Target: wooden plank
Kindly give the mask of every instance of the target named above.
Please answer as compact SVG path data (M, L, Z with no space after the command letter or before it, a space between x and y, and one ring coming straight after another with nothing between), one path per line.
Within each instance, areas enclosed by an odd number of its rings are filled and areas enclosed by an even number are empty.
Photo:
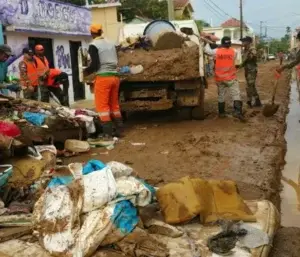
M31 234L32 232L32 228L30 227L14 227L12 228L6 228L0 229L0 242L4 242L12 239L16 239L21 237L25 235Z

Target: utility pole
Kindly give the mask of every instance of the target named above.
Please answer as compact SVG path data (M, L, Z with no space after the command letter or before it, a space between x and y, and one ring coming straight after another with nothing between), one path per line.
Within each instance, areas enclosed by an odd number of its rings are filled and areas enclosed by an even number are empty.
M266 23L265 28L265 38L267 38L268 34L268 28Z
M174 14L174 3L173 1L175 0L167 0L168 4L168 17L169 21L171 21L175 19Z
M240 37L243 38L243 31L244 27L243 24L244 26L243 21L243 0L240 0Z
M262 32L263 26L263 21L260 21L260 38L262 38L263 34L263 30Z

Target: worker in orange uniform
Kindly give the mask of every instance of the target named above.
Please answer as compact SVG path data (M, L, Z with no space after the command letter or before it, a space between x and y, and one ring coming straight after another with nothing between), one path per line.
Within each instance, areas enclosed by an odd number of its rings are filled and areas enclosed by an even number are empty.
M49 72L49 63L47 59L44 54L44 47L41 45L36 45L35 48L35 58L34 56L37 65L37 69L39 78L39 87L40 97L42 102L49 102L49 91L47 87L47 79Z
M50 68L49 73L47 80L47 84L49 92L48 96L50 101L50 93L51 93L59 100L60 104L65 106L69 106L68 95L69 82L67 73L63 72L59 69L51 69ZM63 91L60 86L60 85L63 85Z
M120 136L123 129L123 125L119 102L119 93L120 81L117 68L118 64L118 60L116 48L114 44L104 39L103 34L102 25L98 24L92 24L90 30L93 40L89 47L89 53L91 60L89 67L85 68L84 75L86 76L96 72L96 76L94 84L95 104L102 126L103 132L103 136L106 140L113 136L113 120L116 127L116 136Z
M242 110L242 103L240 93L239 84L237 78L237 70L235 65L235 61L237 56L235 49L231 48L231 38L227 37L223 37L221 41L221 46L213 50L210 47L208 43L203 51L207 54L214 56L216 61L215 66L215 78L218 88L218 101L219 117L226 117L225 108L225 95L227 87L230 91L233 101L234 111L233 116L244 122L244 118Z
M19 64L20 80L22 89L23 89L24 98L34 100L38 100L38 92L39 78L37 69L37 65L34 57L34 53L32 49L28 48L24 48L22 54L23 52L23 59Z

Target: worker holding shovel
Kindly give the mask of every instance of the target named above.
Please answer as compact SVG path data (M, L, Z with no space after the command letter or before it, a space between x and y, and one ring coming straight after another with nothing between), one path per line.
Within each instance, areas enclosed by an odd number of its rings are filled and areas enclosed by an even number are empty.
M280 73L286 69L291 69L295 67L300 64L300 49L298 49L295 60L292 62L283 66L281 66L277 68L277 72ZM297 43L300 44L300 32L298 32L297 37L296 37L299 42Z

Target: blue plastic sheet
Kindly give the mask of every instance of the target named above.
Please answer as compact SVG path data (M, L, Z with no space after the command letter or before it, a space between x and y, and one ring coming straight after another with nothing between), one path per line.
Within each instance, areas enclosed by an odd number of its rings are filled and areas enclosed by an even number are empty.
M86 164L83 168L83 175L86 175L95 171L99 171L106 167L106 165L100 161L98 160L90 160L90 161L86 163ZM70 184L73 180L73 176L63 176L59 177L55 177L49 181L48 187L53 187L62 185L66 185Z
M23 118L25 119L32 124L36 126L42 126L44 123L45 119L47 116L47 115L39 113L25 112L23 114Z
M114 211L110 219L116 228L120 230L120 232L126 235L132 232L138 223L139 221L137 210L130 201L126 200L119 202L115 205Z

